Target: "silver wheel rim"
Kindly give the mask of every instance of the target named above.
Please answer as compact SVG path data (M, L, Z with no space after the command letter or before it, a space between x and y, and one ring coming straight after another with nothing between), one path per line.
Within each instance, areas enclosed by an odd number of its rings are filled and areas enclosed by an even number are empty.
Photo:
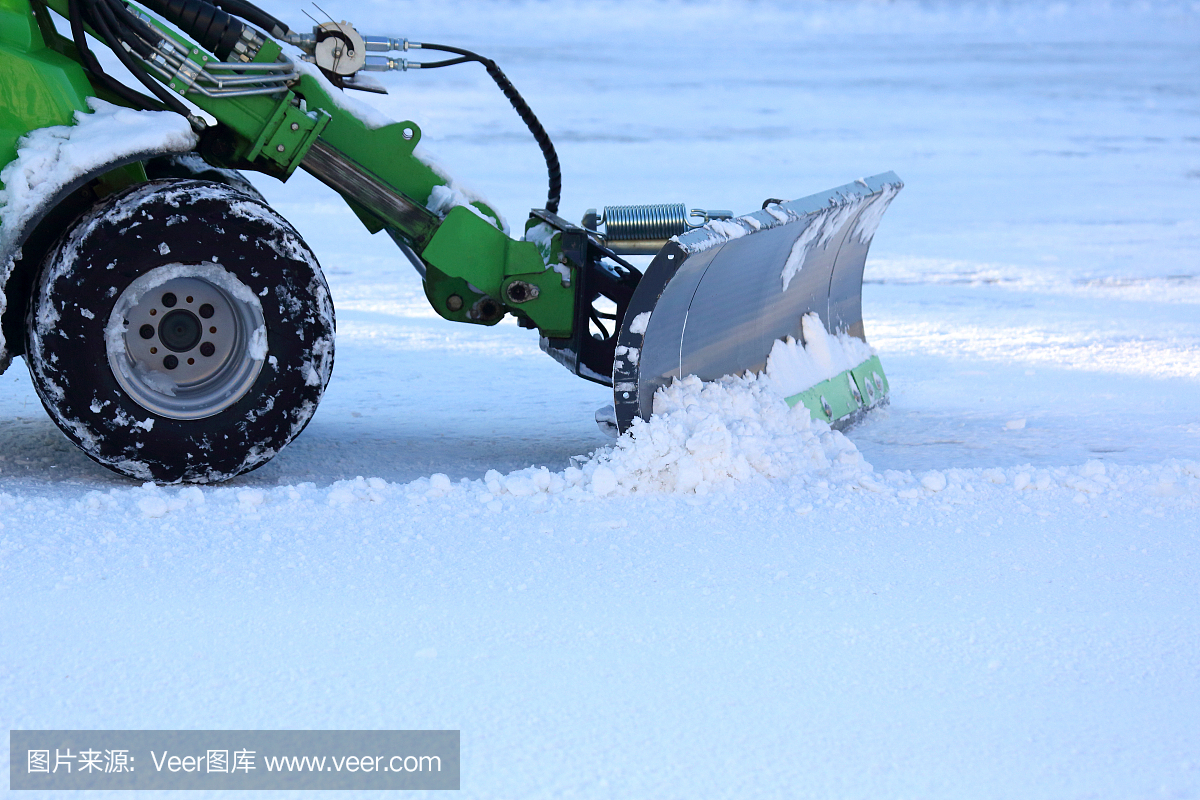
M176 264L156 268L130 284L116 302L105 333L108 362L118 385L140 406L163 417L182 420L200 419L218 414L245 396L256 380L266 358L266 330L261 305L251 290L217 264L188 266Z

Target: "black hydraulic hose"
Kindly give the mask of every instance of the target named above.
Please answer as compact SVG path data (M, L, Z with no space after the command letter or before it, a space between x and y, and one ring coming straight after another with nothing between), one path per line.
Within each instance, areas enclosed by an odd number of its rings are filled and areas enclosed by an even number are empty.
M206 50L215 54L219 60L227 62L246 27L243 22L205 0L145 0L145 6L177 26Z
M137 108L148 110L161 110L165 107L159 102L130 88L106 73L87 44L85 33L85 22L82 10L79 6L80 0L68 0L68 15L73 41L86 70L96 78L100 83L119 97Z
M116 35L120 41L128 45L143 61L149 59L152 55L152 47L151 43L154 39L149 38L144 24L130 13L122 3L111 0L101 0L101 11L104 15L109 27Z
M549 185L546 209L552 213L557 213L561 196L561 168L557 154L549 136L532 110L507 77L493 61L470 51L450 46L425 43L421 43L418 48L458 54L461 58L420 64L421 69L428 69L473 61L482 64L504 94L534 137L543 154L548 171Z
M246 0L213 0L213 4L225 11L246 21L253 25L263 29L271 36L277 38L283 38L291 32L289 27L284 23Z
M112 30L106 17L104 11L111 15L112 11L106 5L107 0L87 0L90 9L98 13L90 14L93 27L126 68L171 110L191 120L192 114L190 109L177 97L146 73L141 66L135 63L132 57Z

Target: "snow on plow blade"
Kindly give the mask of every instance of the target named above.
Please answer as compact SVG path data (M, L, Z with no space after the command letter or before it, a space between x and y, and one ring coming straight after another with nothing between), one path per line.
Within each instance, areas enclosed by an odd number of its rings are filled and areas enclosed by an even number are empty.
M793 201L775 204L737 219L714 221L670 241L648 267L629 304L617 344L613 378L618 429L625 431L637 417L650 418L655 390L675 379L693 375L713 381L727 375L764 371L775 343L790 336L814 352L815 360L831 371L827 345L852 336L865 343L861 306L862 277L869 245L884 211L903 184L894 173L889 172ZM886 399L888 387L877 358L870 356L833 374L818 375L806 386L791 386L789 404L804 403L815 417L840 427ZM814 343L812 326L804 337L801 318L815 312L831 340Z

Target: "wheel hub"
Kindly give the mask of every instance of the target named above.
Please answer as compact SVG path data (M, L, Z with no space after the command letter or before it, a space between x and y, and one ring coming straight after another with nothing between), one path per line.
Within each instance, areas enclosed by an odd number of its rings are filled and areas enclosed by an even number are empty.
M193 268L190 276L179 276L182 264L160 267L136 280L119 298L112 314L120 316L122 336L106 336L110 367L118 383L141 407L165 417L177 419L197 419L217 414L244 396L259 375L265 353L254 352L255 333L265 326L260 305L244 298L254 296L233 276L214 263Z
M184 353L193 349L200 343L203 332L199 318L189 310L177 309L166 314L160 324L157 332L159 340L170 350L176 353Z

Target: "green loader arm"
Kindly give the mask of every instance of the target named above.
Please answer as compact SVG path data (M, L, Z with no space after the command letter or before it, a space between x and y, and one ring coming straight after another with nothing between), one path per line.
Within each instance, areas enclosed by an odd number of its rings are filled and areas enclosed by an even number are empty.
M447 320L494 325L508 312L549 339L571 337L575 318L575 290L569 269L560 265L557 243L538 244L515 240L498 228L499 215L480 201L467 198L451 184L450 179L414 153L422 134L416 122L403 121L376 127L353 112L341 92L314 67L303 69L284 55L278 41L259 33L241 56L247 67L237 75L209 52L169 28L156 17L142 11L141 17L163 36L161 69L152 61L147 73L218 121L202 130L200 152L214 166L256 170L285 181L299 166L339 192L371 233L385 230L416 259L431 306ZM65 18L69 14L66 0L50 0L49 7Z

